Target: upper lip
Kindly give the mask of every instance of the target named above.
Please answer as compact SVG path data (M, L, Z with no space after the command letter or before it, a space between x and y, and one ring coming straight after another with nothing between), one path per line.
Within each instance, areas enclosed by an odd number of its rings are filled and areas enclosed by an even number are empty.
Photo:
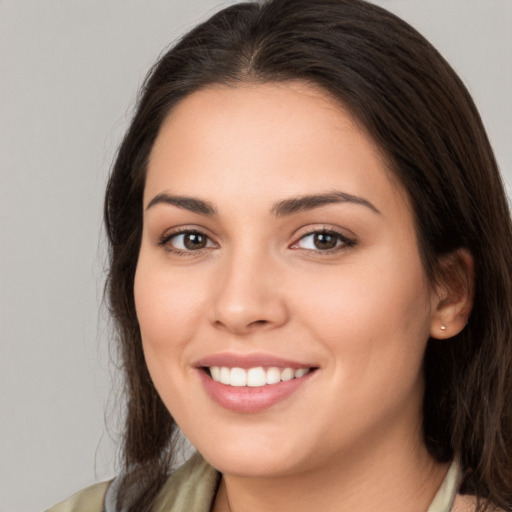
M290 368L295 369L316 367L316 365L305 362L294 361L269 354L259 353L246 354L226 353L228 352L209 355L196 361L193 366L198 367L210 367L214 366L231 368L236 367L246 369L257 367L267 367Z

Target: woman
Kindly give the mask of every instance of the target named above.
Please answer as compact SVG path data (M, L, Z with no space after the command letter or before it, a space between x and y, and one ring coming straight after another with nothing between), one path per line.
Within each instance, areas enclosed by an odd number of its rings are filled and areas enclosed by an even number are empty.
M232 5L189 33L155 65L146 81L133 122L121 146L107 189L105 219L112 253L108 290L126 374L127 400L123 474L112 483L94 486L52 510L164 511L343 510L450 511L512 508L511 262L512 232L507 202L492 151L475 107L462 83L436 50L410 26L379 7L357 0L276 0ZM200 452L170 476L177 424Z

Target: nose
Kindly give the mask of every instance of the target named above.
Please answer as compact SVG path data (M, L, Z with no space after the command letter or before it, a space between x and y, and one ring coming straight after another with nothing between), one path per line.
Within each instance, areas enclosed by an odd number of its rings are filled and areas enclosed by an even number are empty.
M287 322L289 316L285 298L286 294L281 278L282 274L274 260L270 257L248 251L244 254L233 255L224 261L215 276L215 291L212 312L212 319L215 327L240 335L248 334L261 330L267 330L282 326Z

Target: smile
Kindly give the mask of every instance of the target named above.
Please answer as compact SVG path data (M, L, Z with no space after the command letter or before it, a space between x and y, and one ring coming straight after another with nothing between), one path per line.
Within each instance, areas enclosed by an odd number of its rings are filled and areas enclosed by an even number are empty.
M278 357L268 354L245 354L219 353L202 358L193 364L200 381L207 394L215 403L223 408L237 413L248 414L261 412L287 400L309 386L309 382L318 374L319 366L305 361L295 361Z
M310 368L302 368L296 369L289 367L283 368L273 367L265 368L261 366L246 369L238 367L214 366L210 366L205 369L214 381L230 386L237 387L262 387L268 385L273 385L284 382L303 377L313 369Z

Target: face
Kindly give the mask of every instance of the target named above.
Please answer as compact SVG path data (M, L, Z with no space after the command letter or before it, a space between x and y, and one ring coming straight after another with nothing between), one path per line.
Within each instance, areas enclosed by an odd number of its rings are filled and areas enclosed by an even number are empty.
M226 474L275 476L314 470L348 460L367 449L394 450L408 438L421 444L422 360L432 321L435 299L420 260L412 212L405 191L393 178L377 148L356 122L323 92L304 85L289 83L210 88L190 95L174 108L162 127L150 157L144 196L144 227L135 281L135 300L147 364L158 393L185 434L210 463Z

